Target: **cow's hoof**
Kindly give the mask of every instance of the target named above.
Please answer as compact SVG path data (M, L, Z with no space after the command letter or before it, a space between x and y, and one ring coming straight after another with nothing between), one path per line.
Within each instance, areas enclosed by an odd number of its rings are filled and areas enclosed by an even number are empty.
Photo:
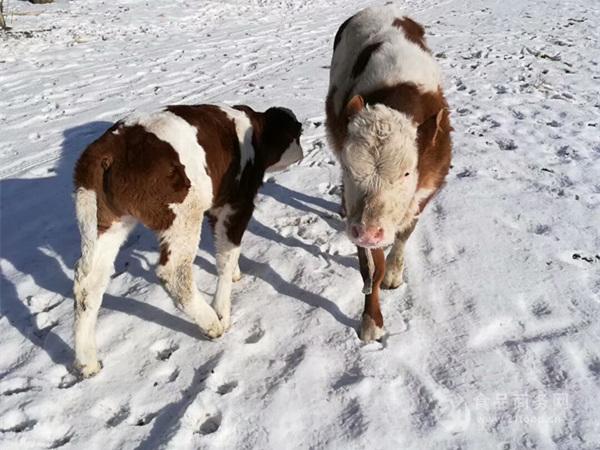
M212 339L215 339L219 337L224 333L225 329L221 321L217 318L215 313L215 319L209 326L202 329L203 333L208 337Z
M223 332L227 331L230 328L231 324L231 319L230 315L224 315L223 317L219 316L223 328Z
M360 339L366 342L374 341L378 341L383 337L384 333L383 328L377 326L375 322L371 317L367 315L363 315L361 326L360 335L359 334Z
M81 364L76 362L74 365L75 372L83 378L88 378L92 377L98 373L102 368L102 364L99 360L95 362L90 364Z
M219 337L223 334L225 330L223 325L220 320L219 322L215 324L209 328L205 330L204 331L207 337L212 338L210 339L215 339Z
M403 264L400 268L395 268L391 265L386 266L386 271L381 286L384 289L396 289L401 286L404 282L403 278L404 268Z
M237 282L241 280L242 276L239 266L237 266L234 270L232 276L232 280L233 282Z

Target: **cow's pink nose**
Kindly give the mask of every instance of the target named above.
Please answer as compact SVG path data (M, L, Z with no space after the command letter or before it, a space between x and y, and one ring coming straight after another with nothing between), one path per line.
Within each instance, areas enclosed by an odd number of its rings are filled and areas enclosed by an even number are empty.
M363 226L354 224L351 228L352 237L357 241L366 245L374 245L380 243L384 238L384 232L383 228L378 226L368 227L363 227Z

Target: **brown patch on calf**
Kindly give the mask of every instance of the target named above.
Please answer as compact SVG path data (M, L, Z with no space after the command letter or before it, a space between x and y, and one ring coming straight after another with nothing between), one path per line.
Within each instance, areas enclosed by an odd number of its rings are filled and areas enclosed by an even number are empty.
M161 242L160 245L160 252L159 265L163 265L162 266L166 265L169 259L170 253L169 245L165 242Z
M190 182L176 152L169 144L162 141L139 125L126 127L117 123L101 137L89 146L78 161L75 168L75 186L96 191L98 234L102 233L123 216L134 216L152 230L164 230L170 226L175 217L168 205L172 203L181 203L185 198L190 186ZM113 134L116 129L119 134Z
M325 110L326 108L326 128L329 140L333 148L333 151L337 154L341 153L347 133L348 119L345 114L338 115L335 110L334 101L334 97L338 89L337 86L333 86L330 91L326 99Z
M351 72L352 77L355 78L359 77L365 69L373 53L378 50L383 43L382 42L378 42L369 45L360 52L354 65Z
M425 37L424 39L425 32L424 28L420 24L405 16L401 18L396 18L392 23L393 26L402 30L407 40L416 44L423 50L427 52L431 52L430 51L425 42Z
M419 209L422 211L435 192L441 187L450 167L451 157L451 134L452 129L449 119L449 112L446 107L419 126L418 133L418 137L419 159L418 163L419 179L417 189L428 189L433 190L431 194L420 202Z
M364 281L370 278L366 252L371 252L374 265L374 271L372 277L372 289L370 294L365 295L365 304L363 314L371 318L379 328L383 328L383 319L380 307L379 297L381 284L384 278L386 265L385 260L385 254L383 248L371 249L366 249L361 247L357 247L359 259L359 263L360 271Z

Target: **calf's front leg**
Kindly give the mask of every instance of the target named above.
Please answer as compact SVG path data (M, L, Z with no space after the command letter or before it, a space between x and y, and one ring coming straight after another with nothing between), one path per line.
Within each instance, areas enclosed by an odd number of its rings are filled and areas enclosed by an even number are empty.
M217 286L213 302L213 307L217 313L225 330L231 326L231 299L232 283L239 280L241 276L238 262L239 260L241 239L252 213L252 207L241 210L233 210L229 205L225 205L218 214L214 224L215 246L216 253L215 257L218 276Z
M379 340L384 335L383 324L383 319L380 307L379 299L380 287L384 276L386 264L384 250L380 248L374 249L366 249L358 246L358 251L360 270L362 276L365 283L365 305L363 313L360 334L360 340L367 341ZM368 251L372 259L373 267L370 268ZM370 282L371 286L370 293L368 287Z
M405 230L397 234L393 245L387 257L386 262L385 275L382 284L382 289L395 289L403 284L404 264L404 253L406 242L414 230L417 222L415 219L412 224Z

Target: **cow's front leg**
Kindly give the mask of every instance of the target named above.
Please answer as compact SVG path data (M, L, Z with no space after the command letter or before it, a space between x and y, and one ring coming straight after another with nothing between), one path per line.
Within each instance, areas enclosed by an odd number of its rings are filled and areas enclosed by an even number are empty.
M404 252L406 243L414 229L417 221L415 220L407 229L397 234L393 245L386 259L386 264L385 275L382 284L382 289L395 289L403 284L404 262Z
M231 294L233 281L238 281L241 276L238 263L240 252L240 247L241 239L252 213L251 209L248 211L234 210L228 204L220 210L214 223L215 245L216 255L215 255L218 278L216 290L213 303L213 307L218 315L225 330L229 328L231 324Z
M380 288L385 272L385 257L383 249L366 249L358 246L359 263L361 274L365 283L365 305L361 323L360 338L364 341L369 341L378 340L384 335L383 324L383 319L380 307L379 296ZM369 251L372 258L373 267L369 263ZM369 293L368 285L369 281L372 285Z

